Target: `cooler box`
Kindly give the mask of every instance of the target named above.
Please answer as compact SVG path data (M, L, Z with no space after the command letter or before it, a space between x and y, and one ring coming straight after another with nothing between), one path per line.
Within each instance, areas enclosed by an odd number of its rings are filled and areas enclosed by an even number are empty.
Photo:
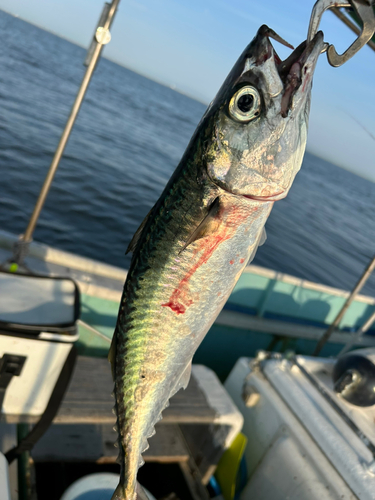
M43 414L62 369L75 341L78 337L76 322L79 316L80 306L79 291L75 282L71 278L49 277L0 272L0 416L2 422L34 422Z

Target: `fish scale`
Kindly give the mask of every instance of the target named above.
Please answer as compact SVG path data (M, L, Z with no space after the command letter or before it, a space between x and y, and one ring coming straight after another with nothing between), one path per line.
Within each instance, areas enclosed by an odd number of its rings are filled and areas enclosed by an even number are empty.
M301 163L305 146L312 73L323 44L322 34L317 34L309 44L301 44L284 64L279 75L280 59L275 53L269 38L282 39L264 25L237 62L203 117L180 163L159 199L134 236L129 246L133 255L122 298L116 328L109 355L114 375L120 463L121 467L120 481L112 500L133 500L145 498L135 479L142 461L141 457L169 400L181 387L185 388L189 380L193 355L222 308L246 265L254 257L257 247L264 242L264 226L274 202L286 196ZM289 70L295 75L297 65L301 65L300 78L289 78Z

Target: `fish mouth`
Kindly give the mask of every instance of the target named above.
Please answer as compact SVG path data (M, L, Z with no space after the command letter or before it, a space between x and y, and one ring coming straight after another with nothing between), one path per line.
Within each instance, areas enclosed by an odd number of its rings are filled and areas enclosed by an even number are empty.
M287 191L283 191L279 193L274 194L276 195L266 196L246 195L241 195L244 197L251 200L264 202L277 201L286 197L287 195Z
M276 65L277 63L277 69L281 79L284 83L287 81L287 77L291 72L294 64L297 64L300 71L311 56L313 56L314 62L320 54L321 49L323 45L323 35L322 31L319 31L312 40L308 43L305 41L301 43L298 47L294 49L292 53L283 62L274 50ZM294 68L294 72L296 72L296 68Z
M259 66L269 59L272 59L282 84L281 117L286 118L292 105L294 95L298 92L305 93L309 91L310 85L318 58L322 51L324 46L323 34L320 30L310 42L304 41L295 49L268 26L264 25L259 29L257 37L255 56L257 65ZM283 61L279 57L272 44L270 39L276 40L283 45L295 50Z
M323 34L320 30L308 44L306 40L298 46L284 61L281 61L276 52L274 52L277 71L284 86L283 96L281 102L281 115L283 118L287 117L290 109L293 97L299 88L301 88L302 93L309 88L309 84L311 81L318 58L324 46Z

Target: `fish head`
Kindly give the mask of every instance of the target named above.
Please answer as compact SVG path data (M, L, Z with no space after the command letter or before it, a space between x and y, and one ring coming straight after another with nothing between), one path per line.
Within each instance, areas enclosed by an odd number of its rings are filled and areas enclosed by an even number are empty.
M203 153L208 174L213 182L228 192L254 199L273 201L286 196L301 165L306 145L308 120L313 73L324 43L322 32L318 32L310 43L303 42L284 62L280 59L270 41L273 38L289 46L272 30L266 26L262 26L254 39L243 52L208 109L202 123L205 131L205 149Z

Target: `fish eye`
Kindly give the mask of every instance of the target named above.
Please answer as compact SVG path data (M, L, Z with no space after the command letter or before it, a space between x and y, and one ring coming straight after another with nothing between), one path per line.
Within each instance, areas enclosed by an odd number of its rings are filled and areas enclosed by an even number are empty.
M249 86L244 86L233 95L230 101L229 106L229 112L232 117L236 120L242 122L248 122L259 116L261 107L261 102L260 95L256 88Z

